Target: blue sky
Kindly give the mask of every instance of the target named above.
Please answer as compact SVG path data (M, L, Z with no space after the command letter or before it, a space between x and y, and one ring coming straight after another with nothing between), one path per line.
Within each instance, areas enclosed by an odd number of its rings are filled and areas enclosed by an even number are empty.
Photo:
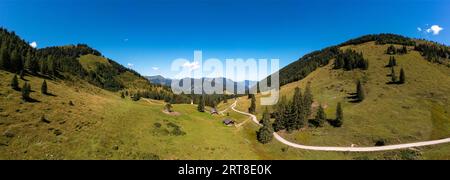
M193 50L203 50L203 59L215 57L220 59L233 58L279 58L281 67L291 63L306 53L356 37L367 34L389 32L419 38L424 38L450 45L450 1L442 0L399 0L394 2L387 0L348 0L344 1L332 0L325 1L261 0L254 1L248 0L159 0L138 1L134 0L123 1L113 0L66 0L62 1L38 0L0 0L0 25L15 32L27 41L37 43L38 48L59 45L85 43L99 50L106 56L126 66L133 64L132 68L144 75L153 75L160 74L170 77L175 76L170 70L171 62L177 58L193 59Z

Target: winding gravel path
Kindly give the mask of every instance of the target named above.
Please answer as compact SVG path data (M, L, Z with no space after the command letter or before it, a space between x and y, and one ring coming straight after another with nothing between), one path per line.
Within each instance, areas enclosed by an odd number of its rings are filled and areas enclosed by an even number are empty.
M285 139L279 135L275 131L273 134L276 140L284 144L294 148L309 150L320 151L327 151L350 152L372 152L381 151L394 150L403 149L426 146L435 145L439 144L450 143L450 138L442 139L441 140L425 141L413 143L400 144L394 145L381 146L371 147L338 147L316 146L309 146L293 143ZM234 111L251 117L252 121L261 126L255 115L245 112L240 111L235 108L237 104L237 99L230 107Z

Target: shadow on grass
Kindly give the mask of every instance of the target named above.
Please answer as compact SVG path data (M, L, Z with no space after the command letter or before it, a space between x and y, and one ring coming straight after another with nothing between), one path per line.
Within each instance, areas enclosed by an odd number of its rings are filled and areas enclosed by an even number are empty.
M30 97L22 100L26 101L24 102L33 103L38 103L42 102L38 100Z
M394 82L390 81L385 83L388 85L399 85L403 83L398 82Z
M47 96L57 97L58 96L52 93L42 93Z
M326 122L327 120L328 124L335 128L338 128L342 126L342 124L339 125L336 120L337 119L327 119Z
M350 103L359 103L363 101L358 99L357 99L353 99L348 101Z
M24 78L26 77L24 77L20 78L20 79L26 82L29 82L29 80L27 79Z
M349 101L347 102L354 103L358 103L362 101L358 99L357 93L347 93L348 96L346 97Z

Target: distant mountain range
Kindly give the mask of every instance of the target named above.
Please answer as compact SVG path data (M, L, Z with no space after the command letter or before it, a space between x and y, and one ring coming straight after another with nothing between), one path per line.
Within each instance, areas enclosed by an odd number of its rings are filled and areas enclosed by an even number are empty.
M227 78L221 77L221 81L218 82L213 82L215 83L222 83L224 88L228 84L233 84L238 88L244 87L246 90L249 89L250 86L252 86L258 82L256 81L252 81L248 80L237 82ZM168 78L166 78L160 75L155 75L157 76L145 76L152 84L156 84L170 87L172 82L172 79ZM214 80L214 78L202 78L204 81L212 83ZM197 81L201 80L199 79L193 79L193 81L191 79L192 82Z
M156 84L166 86L170 86L172 81L172 79L168 78L166 78L160 75L155 75L157 76L145 76L145 78L149 80L152 84Z

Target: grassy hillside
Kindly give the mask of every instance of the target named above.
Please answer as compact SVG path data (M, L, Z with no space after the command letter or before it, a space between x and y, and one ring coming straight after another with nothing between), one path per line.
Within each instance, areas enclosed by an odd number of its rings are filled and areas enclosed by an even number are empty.
M258 127L245 116L229 111L229 117L196 112L196 105L174 105L174 109L179 115L168 115L162 111L165 103L161 101L141 99L137 102L121 98L115 94L101 89L86 83L72 83L68 81L54 80L47 80L49 91L52 95L42 95L39 88L43 80L37 77L25 76L34 91L30 96L37 101L33 103L21 101L20 92L13 90L9 87L9 80L14 75L0 70L0 159L172 159L347 159L370 158L383 158L388 155L384 153L342 153L307 151L290 148L275 141L264 145L257 142L255 138ZM443 154L450 146L443 145L424 151L424 157L437 158L447 158L448 154ZM220 121L226 118L231 118L242 124L238 127L225 127ZM401 151L389 152L389 157L401 155ZM179 127L180 131L176 131L174 125ZM42 121L41 116L45 117L46 122ZM19 80L21 85L26 81ZM226 108L225 104L218 109Z
M276 141L264 145L256 141L256 131L260 128L245 116L229 110L224 116L198 112L196 105L184 104L173 105L175 113L163 112L165 101L175 103L190 102L190 98L184 95L176 96L166 87L153 85L137 73L103 56L97 51L86 45L55 47L34 50L16 35L1 28L0 39L9 43L1 43L1 54L11 54L11 58L2 58L0 74L0 159L412 159L416 158L431 159L449 159L450 145L446 144L432 147L420 148L420 157L414 149L373 153L343 153L308 151L290 148ZM282 82L281 94L291 97L295 87L305 88L307 82L311 83L316 106L322 103L329 118L334 118L336 102L343 102L344 114L344 127L334 128L328 125L322 128L309 128L291 133L280 132L282 136L292 141L310 145L363 146L373 146L375 141L382 140L392 144L450 137L450 96L450 68L444 63L449 53L440 47L422 47L422 52L414 51L415 46L407 46L411 53L396 56L398 64L396 71L402 66L406 72L406 84L398 85L388 84L390 69L385 67L389 58L385 51L390 43L409 45L410 40L394 35L368 36L312 53L281 70ZM363 53L370 63L368 71L355 70L347 71L332 69L333 58L338 52L349 48ZM26 76L18 81L21 88L27 81L31 86L31 101L22 101L20 90L13 90L10 85L13 76L12 72L23 72ZM362 103L350 103L349 95L355 92L355 81L361 79L367 94ZM250 100L241 96L237 108L247 112ZM236 121L239 126L227 127L220 122L227 117ZM49 93L45 95L40 92L41 84L46 79ZM219 110L225 109L234 102L230 99L227 104L219 104ZM259 97L256 112L259 118L264 107L259 106ZM120 93L129 94L122 100ZM423 52L427 53L426 59L421 56ZM131 100L131 96L140 98Z
M334 118L336 103L342 101L345 119L343 128L335 128L328 126L321 128L309 128L301 132L287 133L282 133L286 138L299 143L311 145L325 145L348 146L355 144L361 146L373 146L376 141L382 139L391 144L420 141L450 137L450 95L450 69L446 66L428 62L416 51L411 51L405 55L395 55L398 62L396 69L397 74L402 66L406 70L407 84L400 85L388 84L390 69L385 67L390 57L384 53L389 45L377 45L373 41L359 45L351 45L342 47L341 49L350 48L363 53L365 58L369 60L370 66L367 71L356 70L350 71L336 70L332 68L332 62L325 66L313 72L303 80L288 84L281 88L281 94L291 98L295 87L305 88L306 84L310 81L316 105L321 104L326 107L326 112L329 118ZM348 98L350 93L355 93L355 82L359 79L363 80L367 98L362 103L352 103ZM240 101L241 109L246 110L250 101L244 98ZM260 115L263 107L258 107L258 115ZM412 50L413 46L408 48Z
M143 99L137 102L126 99L121 99L115 94L98 88L86 83L70 83L66 81L55 80L47 80L49 91L52 95L41 95L39 88L43 79L36 77L26 76L25 80L31 84L33 92L30 96L37 101L33 103L21 101L20 92L13 90L9 87L9 80L14 75L0 70L0 159L166 159L273 159L286 158L295 159L304 157L299 155L300 151L291 153L285 156L283 150L284 146L275 142L271 145L261 145L254 138L257 127L251 123L245 123L239 128L223 126L221 122L224 118L230 118L235 120L239 123L244 122L249 118L236 113L230 112L228 117L196 112L196 106L188 104L182 105L174 105L174 109L180 115L168 115L162 111L165 103L159 101ZM179 127L186 135L179 135L174 130L173 124ZM21 85L26 81L20 79ZM42 121L44 115L46 122Z
M2 134L0 144L0 159L150 159L158 157L164 159L232 159L243 158L254 159L258 156L251 151L247 144L234 129L222 125L219 117L212 116L206 113L198 113L195 106L189 105L175 105L174 110L180 113L179 117L162 113L164 102L142 100L138 102L134 102L129 99L121 99L115 94L98 88L88 84L69 84L64 81L55 81L47 80L49 91L52 95L41 95L39 91L42 79L35 77L26 76L25 79L31 84L33 92L30 96L37 101L33 103L23 102L20 98L20 92L10 89L8 80L12 78L12 74L0 71L1 82L0 87L0 118L0 130ZM179 127L186 135L174 135L174 124ZM41 120L42 115L50 122L45 122ZM20 84L25 83L21 79ZM68 104L71 100L73 105Z
M0 70L0 159L166 159L271 159L288 158L292 159L301 158L296 151L288 156L282 156L284 145L276 144L269 146L261 145L253 138L257 127L250 123L244 123L240 128L224 126L221 121L226 118L234 119L239 123L247 121L248 117L230 111L229 117L197 112L195 105L186 104L173 106L178 115L168 115L162 111L165 103L161 101L141 99L138 103L128 99L122 99L114 93L96 87L82 81L75 83L58 80L47 80L50 95L41 95L40 88L43 78L31 76L25 76L25 80L19 80L20 86L26 81L30 83L33 91L30 96L36 101L32 103L21 101L20 92L11 89L9 84L13 74ZM176 131L174 126L178 126L180 131Z
M94 55L92 54L89 54L81 56L78 58L80 63L85 70L90 71L94 71L97 69L97 65L100 64L110 67L111 67L111 65L107 59L103 57Z

